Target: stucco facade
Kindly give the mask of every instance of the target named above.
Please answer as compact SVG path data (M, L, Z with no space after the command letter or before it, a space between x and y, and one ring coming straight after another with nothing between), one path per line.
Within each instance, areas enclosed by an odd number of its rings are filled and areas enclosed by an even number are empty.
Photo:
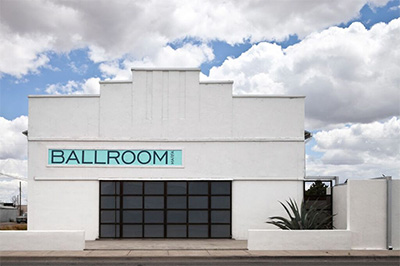
M291 197L301 201L303 188L305 155L304 150L304 97L278 96L232 96L232 81L199 82L200 69L132 69L132 80L121 82L101 81L100 95L29 96L29 217L28 230L85 230L85 239L92 240L100 237L100 183L108 181L232 181L230 193L231 237L237 239L247 239L248 228L272 228L265 223L269 216L283 214L278 202ZM113 158L113 163L96 164L90 161L83 164L81 158L74 158L74 164L52 164L49 160L51 150L64 151L68 150L87 151L119 151L117 160ZM180 151L181 163L177 165L122 164L122 151Z

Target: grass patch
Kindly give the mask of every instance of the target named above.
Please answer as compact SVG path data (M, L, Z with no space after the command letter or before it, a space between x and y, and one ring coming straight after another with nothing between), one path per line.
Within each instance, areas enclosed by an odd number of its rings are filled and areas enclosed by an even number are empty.
M27 230L27 224L18 224L14 225L8 225L0 226L0 230Z

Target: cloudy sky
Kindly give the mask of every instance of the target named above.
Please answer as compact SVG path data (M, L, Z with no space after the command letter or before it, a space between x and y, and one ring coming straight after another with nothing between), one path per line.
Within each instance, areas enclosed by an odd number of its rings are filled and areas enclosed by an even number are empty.
M99 80L114 79L131 79L130 68L136 66L201 67L201 80L211 79L234 80L233 94L306 95L306 129L313 132L314 137L307 145L307 175L338 175L341 179L378 177L384 174L399 178L400 168L400 0L282 0L223 0L114 1L42 0L0 0L0 201L8 201L17 193L18 181L5 175L27 178L27 141L20 131L27 130L27 95L99 93ZM22 187L26 195L26 181Z

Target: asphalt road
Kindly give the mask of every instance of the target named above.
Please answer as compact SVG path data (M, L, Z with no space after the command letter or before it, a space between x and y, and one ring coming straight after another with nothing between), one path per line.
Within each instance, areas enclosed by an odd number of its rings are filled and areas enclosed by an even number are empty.
M227 266L266 265L289 266L318 266L316 265L339 266L400 266L400 258L381 257L375 258L359 258L361 257L347 259L339 258L283 258L279 259L275 258L232 258L228 259L224 258L182 258L144 258L140 259L136 258L24 258L20 257L18 258L0 258L0 266L6 266L11 265L15 266L36 265L60 265L64 266L71 265L122 265L145 266L174 266L189 265L193 266L202 265L222 265Z

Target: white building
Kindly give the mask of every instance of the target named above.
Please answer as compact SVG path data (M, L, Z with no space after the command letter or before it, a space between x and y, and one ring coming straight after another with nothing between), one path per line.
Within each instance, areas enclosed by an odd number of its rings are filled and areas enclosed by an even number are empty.
M199 82L199 69L136 69L132 70L133 80L123 82L107 81L101 82L100 95L29 96L29 230L85 230L85 239L142 237L179 238L222 238L247 239L248 228L274 228L265 223L269 216L284 214L278 202L290 198L302 200L305 161L304 142L304 97L282 96L232 96L232 81Z

